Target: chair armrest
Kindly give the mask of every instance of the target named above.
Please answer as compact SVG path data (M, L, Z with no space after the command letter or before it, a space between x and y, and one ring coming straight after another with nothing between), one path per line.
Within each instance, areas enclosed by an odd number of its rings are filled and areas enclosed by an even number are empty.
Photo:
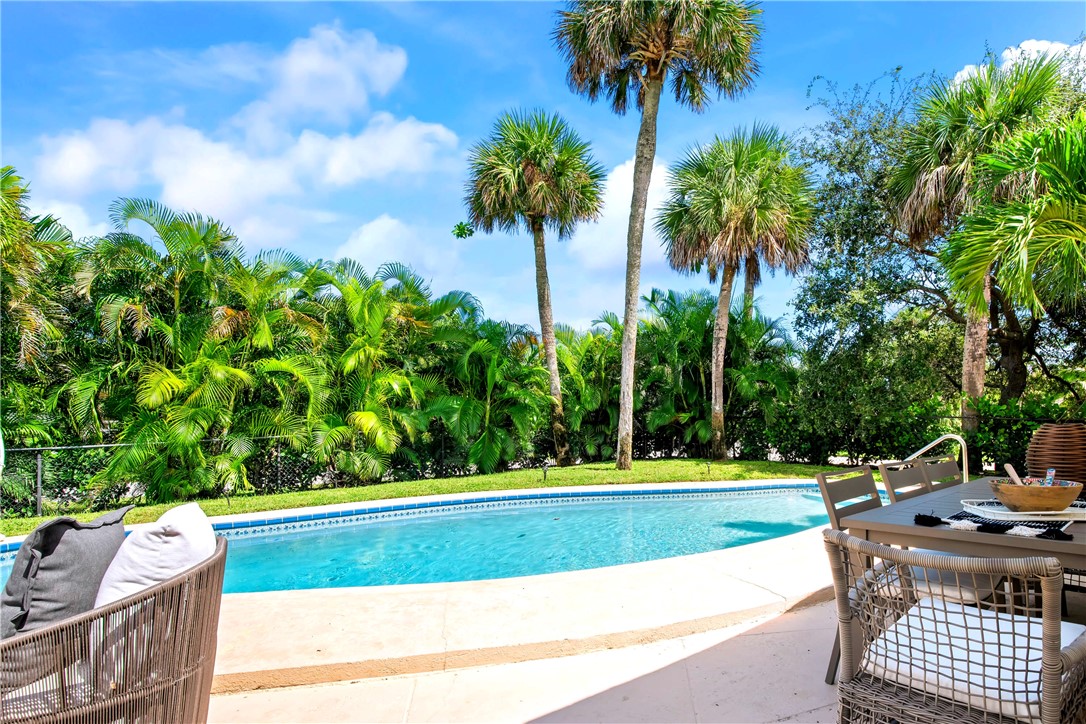
M1061 650L1060 654L1064 673L1069 671L1086 661L1086 632L1078 636L1075 640Z

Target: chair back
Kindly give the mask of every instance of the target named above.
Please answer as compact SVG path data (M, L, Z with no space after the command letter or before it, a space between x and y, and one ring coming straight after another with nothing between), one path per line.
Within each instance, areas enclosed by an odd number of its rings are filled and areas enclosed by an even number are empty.
M1081 676L1082 671L1067 672L1061 654L1060 595L1063 575L1059 559L1052 557L1008 558L976 558L906 550L869 542L840 531L826 530L823 534L832 572L840 630L842 661L839 691L842 705L858 721L1060 721L1063 675ZM1007 584L991 599L969 603L961 593L995 577L1003 577Z
M840 519L850 515L882 506L882 502L869 465L838 472L818 473L816 477L833 529L841 530Z
M891 502L897 502L929 493L932 489L920 464L915 461L895 462L879 463L878 467L883 483Z
M69 721L90 722L202 722L207 721L217 642L217 632L227 549L226 538L217 538L214 555L199 564L163 582L118 601L46 627L0 641L0 722Z
M919 458L915 462L920 463L929 486L933 489L940 489L960 484L964 481L962 473L955 458L949 455Z

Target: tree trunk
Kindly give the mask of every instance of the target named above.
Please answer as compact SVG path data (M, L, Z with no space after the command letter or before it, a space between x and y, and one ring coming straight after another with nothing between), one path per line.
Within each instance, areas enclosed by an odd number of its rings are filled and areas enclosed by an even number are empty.
M968 310L966 320L962 374L962 391L963 397L961 405L962 431L968 433L976 432L979 424L974 400L983 395L986 368L989 319L987 314ZM985 279L984 296L985 300L990 303L991 295L991 276Z
M1000 395L999 404L1004 405L1013 400L1021 398L1025 391L1028 379L1028 369L1025 362L1025 357L1027 345L1026 334L1014 308L1001 293L993 293L998 309L1002 314L1005 322L992 332L1000 351L999 366L1005 373L1004 383ZM1031 329L1033 324L1031 319Z
M711 403L711 449L712 457L717 460L727 459L727 448L724 432L724 368L730 306L735 270L731 264L725 264L722 273L722 278L713 333L711 379L712 388Z
M541 331L546 363L550 379L550 392L552 399L551 421L556 453L557 466L567 466L571 463L567 428L565 424L553 317L549 280L547 266L543 223L537 219L532 221L535 252L537 297Z
M633 188L627 238L627 265L626 269L624 322L622 344L618 433L616 469L629 470L632 465L632 447L635 358L640 288L640 271L642 244L648 192L657 143L657 117L664 78L662 73L659 78L649 78L646 82L644 102L634 161Z
M755 289L760 280L760 271L759 262L756 255L752 253L746 259L744 265L745 278L744 291L744 313L747 319L753 319L753 306Z

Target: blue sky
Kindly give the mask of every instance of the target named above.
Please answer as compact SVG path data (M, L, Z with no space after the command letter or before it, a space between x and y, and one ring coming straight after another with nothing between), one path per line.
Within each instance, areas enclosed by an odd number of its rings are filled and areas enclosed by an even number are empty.
M459 287L479 296L488 315L536 325L533 258L528 237L497 234L456 241L449 230L465 216L462 203L466 153L505 109L540 108L561 113L590 143L610 175L601 222L585 226L569 241L548 245L556 320L584 327L603 310L621 311L626 224L637 116L616 117L605 104L591 104L567 90L564 67L550 40L558 3L325 3L5 2L0 8L0 154L31 182L33 209L56 213L79 235L105 233L110 200L120 196L153 197L177 208L198 210L228 222L250 250L283 247L311 258L356 257L372 270L385 260L404 261L431 280L436 293ZM693 145L754 121L772 122L793 133L820 120L805 92L816 74L845 86L868 81L899 65L908 76L933 71L950 77L985 54L1021 45L1036 50L1077 43L1086 27L1086 4L1079 2L770 2L765 3L756 88L736 101L721 100L699 116L665 101L660 115L658 156L650 203L663 197L667 166ZM666 268L656 236L647 233L641 289L707 287L707 280L683 276ZM758 295L765 311L787 316L794 282L780 276L766 280Z

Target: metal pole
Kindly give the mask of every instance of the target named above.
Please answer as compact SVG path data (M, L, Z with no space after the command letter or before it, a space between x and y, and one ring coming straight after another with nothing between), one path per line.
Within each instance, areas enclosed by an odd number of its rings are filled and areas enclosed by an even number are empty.
M39 451L36 456L36 514L39 518L42 514L42 467L43 461L42 456L42 452Z

